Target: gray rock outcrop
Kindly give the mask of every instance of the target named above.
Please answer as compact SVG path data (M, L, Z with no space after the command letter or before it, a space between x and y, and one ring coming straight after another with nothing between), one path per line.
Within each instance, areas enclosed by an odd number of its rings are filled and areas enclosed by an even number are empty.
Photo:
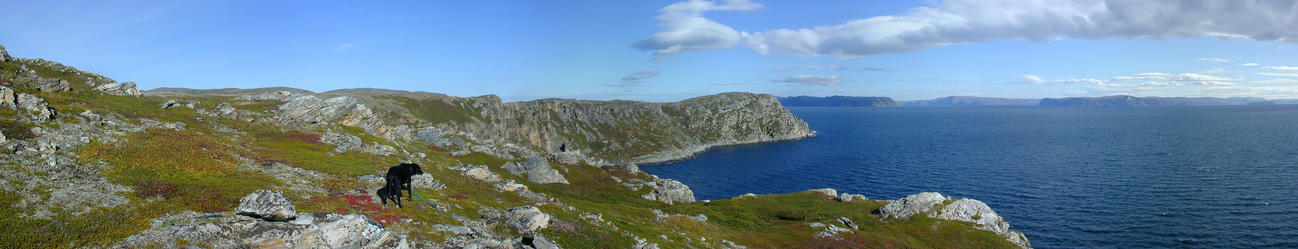
M680 203L690 203L696 201L694 194L688 186L678 181L670 179L657 179L649 184L652 188L651 192L641 196L646 199L661 201L669 204Z
M892 201L874 212L885 218L896 219L905 219L918 214L924 214L933 218L969 222L974 224L975 229L987 230L1000 235L1010 242L1024 248L1031 248L1029 241L1022 233L1008 229L1010 225L983 202L967 198L955 199L932 192L926 192L908 196L901 199ZM942 208L934 208L938 205Z
M536 207L532 206L509 208L504 215L507 224L514 228L520 233L530 233L534 231L548 227L551 218L549 215L542 212Z
M532 244L533 248L538 249L563 249L557 243L549 239L542 234L536 232L533 236Z
M0 86L0 107L7 107L11 109L17 109L17 97L15 93L11 88Z
M121 96L141 96L142 94L135 82L125 82L121 83L108 83L97 86L92 89L99 91L105 94Z
M275 190L263 190L255 191L242 198L239 205L235 210L236 213L256 218L260 218L269 221L282 221L294 219L296 216L296 211L294 205L283 196L281 191Z
M513 162L506 163L503 167L512 174L517 175L526 175L529 181L542 184L556 183L569 184L568 180L560 173L556 170L552 168L548 161L545 157L532 157L521 163Z
M68 91L72 90L68 81L63 79L55 78L40 78L35 81L31 86L39 91L46 92L55 92Z
M37 96L24 93L18 93L16 96L16 105L18 109L28 114L28 116L32 121L41 122L55 119L57 114L55 109L48 106L48 101Z
M838 192L836 189L830 188L822 188L820 189L815 189L807 190L807 192L813 192L823 194L828 196L832 198L834 197L838 197Z
M150 228L135 234L114 245L113 248L181 248L181 243L209 248L408 248L406 239L394 236L375 221L363 215L354 214L346 215L323 213L304 214L289 222L273 222L240 215L228 215L220 213L199 213L187 211L181 214L157 218L153 220Z

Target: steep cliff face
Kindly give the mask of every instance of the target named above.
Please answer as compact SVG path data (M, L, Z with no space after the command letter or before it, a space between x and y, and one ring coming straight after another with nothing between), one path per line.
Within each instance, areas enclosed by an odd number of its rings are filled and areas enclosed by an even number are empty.
M591 155L613 161L626 161L638 163L657 163L683 159L714 146L719 146L805 138L816 135L806 123L789 112L771 95L744 93L727 93L698 97L670 103L657 103L630 101L591 101L564 99L549 99L504 103L494 95L464 98L436 94L403 92L372 89L355 89L327 92L322 95L354 96L397 122L413 126L430 125L444 129L467 132L478 138L487 138L525 145L539 152L584 151Z

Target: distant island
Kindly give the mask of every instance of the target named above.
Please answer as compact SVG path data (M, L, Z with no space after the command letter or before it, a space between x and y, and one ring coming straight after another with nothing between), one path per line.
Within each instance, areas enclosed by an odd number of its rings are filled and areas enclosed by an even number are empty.
M816 106L845 106L868 107L890 107L901 106L895 101L888 97L869 97L847 96L833 96L823 97L801 96L795 96L791 97L782 97L778 98L779 102L784 106L797 107L803 106L807 107Z
M1022 106L1037 105L1042 99L1027 99L1005 98L986 97L964 96L950 96L927 100L918 100L902 101L901 106L1006 106L1011 105Z
M1114 95L1098 97L1073 97L1034 99L1030 98L1008 98L961 96L952 96L923 100L916 100L896 101L888 97L834 96L823 97L805 96L779 97L779 101L784 105L790 107L836 106L847 107L932 107L955 106L1061 106L1094 107L1149 106L1198 106L1221 105L1249 105L1298 104L1298 99L1277 99L1271 100L1254 97L1140 97L1125 95Z
M1270 103L1282 103L1287 102L1282 100L1270 101L1262 98L1246 97L1232 97L1228 98L1206 97L1139 97L1124 95L1114 95L1116 96L1093 97L1046 98L1041 100L1039 106L1180 106L1203 105L1243 105L1269 102Z

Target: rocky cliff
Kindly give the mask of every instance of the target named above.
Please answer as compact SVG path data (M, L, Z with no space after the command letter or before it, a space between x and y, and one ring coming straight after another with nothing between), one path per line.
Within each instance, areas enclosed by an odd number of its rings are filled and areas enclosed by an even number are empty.
M982 206L961 204L957 211L930 213L931 218L898 218L874 213L892 203L831 191L746 196L722 200L696 200L688 186L639 171L636 165L618 161L648 161L678 157L708 146L799 138L814 134L769 96L733 92L672 103L602 102L551 99L506 104L493 96L461 98L435 94L363 89L317 93L287 89L158 90L142 95L131 85L41 59L20 59L0 54L0 151L0 204L1 248L178 248L190 246L217 248L783 248L798 247L1014 248L1022 246L1000 232L1009 225L961 215L967 210L988 217ZM404 162L421 164L425 174L414 176L411 184L418 198L404 198L401 207L375 196L389 166ZM978 228L992 223L997 229Z

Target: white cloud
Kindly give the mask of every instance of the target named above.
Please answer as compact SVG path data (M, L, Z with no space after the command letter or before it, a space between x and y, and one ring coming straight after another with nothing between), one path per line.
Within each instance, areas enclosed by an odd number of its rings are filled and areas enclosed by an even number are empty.
M1252 83L1267 84L1271 84L1292 83L1298 83L1298 79L1280 78L1276 78L1272 79L1255 81L1250 82Z
M782 83L792 83L811 86L832 86L839 85L843 79L836 75L827 76L807 75L797 75L799 76L785 77L772 79L771 82Z
M1199 72L1201 74L1216 74L1220 73L1225 72L1225 69L1223 68L1214 68L1212 69L1211 69Z
M1156 80L1165 80L1169 79L1173 77L1173 75L1165 73L1151 72L1146 73L1140 73L1128 76L1118 76L1113 78L1112 81L1133 81Z
M779 67L774 67L771 69L778 71L796 71L800 70L809 71L841 71L846 69L846 66L838 65L832 65L824 66L817 64L810 65L799 66Z
M763 5L745 0L728 0L723 4L719 5L710 1L690 0L671 4L659 10L661 14L656 17L663 31L653 34L650 38L638 41L632 44L634 48L647 51L652 50L657 55L670 54L675 54L686 51L729 49L739 44L744 35L730 27L702 17L702 14L708 11L744 11L760 9Z
M701 17L702 12L710 10L750 10L760 8L760 4L743 1L730 1L723 5L695 0L672 4L661 10L660 20L663 31L635 44L636 48L662 54L696 50L727 49L743 44L760 54L775 52L804 55L863 56L914 51L934 47L999 40L1049 41L1063 39L1153 39L1211 37L1222 39L1248 39L1260 41L1277 41L1298 42L1298 18L1292 18L1293 9L1298 9L1298 1L1230 0L1183 1L1173 0L1111 1L1088 0L1066 1L1060 0L1016 1L951 0L924 7L917 7L895 15L876 16L830 25L806 28L795 27L754 32L741 32L723 24Z
M1174 82L1146 82L1139 85L1142 87L1179 87L1184 86L1186 85L1180 83Z
M1256 74L1261 75L1268 76L1287 77L1298 77L1298 73L1272 73L1262 72Z
M860 71L877 71L875 72L882 71L893 71L893 70L888 68L872 67L866 67L859 70Z
M346 50L348 50L354 47L355 45L351 43L347 43L341 45L335 49L335 52L342 52Z
M1019 77L1023 79L1023 81L1029 84L1040 85L1067 84L1081 84L1102 85L1107 84L1102 80L1086 78L1075 78L1063 79L1047 80L1037 75L1020 75Z
M1243 63L1245 64L1241 64L1241 66L1258 66L1261 64L1255 63Z
M1292 66L1265 66L1267 67L1263 67L1264 69L1280 71L1298 71L1298 67Z
M1218 58L1199 58L1196 60L1201 61L1214 62L1218 63L1222 63L1229 62L1229 60L1228 59Z

